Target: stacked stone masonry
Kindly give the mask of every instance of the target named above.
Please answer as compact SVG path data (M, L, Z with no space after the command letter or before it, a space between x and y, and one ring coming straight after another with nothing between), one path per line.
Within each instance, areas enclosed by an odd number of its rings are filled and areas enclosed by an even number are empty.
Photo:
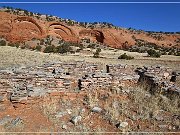
M127 87L131 86L132 87L139 83L144 84L150 87L151 91L166 92L172 93L177 96L179 96L180 90L179 88L175 86L174 82L171 81L173 74L171 69L162 67L153 67L135 68L135 66L121 65L106 65L105 70L101 64L91 63L86 62L82 61L74 61L72 62L68 62L48 63L40 66L15 68L7 70L0 70L0 102L5 102L3 101L9 100L14 103L25 103L26 101L36 97L39 98L47 94L50 94L54 92L64 92L85 91L89 91L101 89L102 90L109 90L113 88Z
M179 80L180 72L176 71L172 71L172 69L159 66L155 67L149 67L137 68L136 71L140 76L139 81L140 84L142 85L149 91L153 94L159 93L171 98L171 99L176 98L180 98L180 88L176 86L175 82L177 81L176 79L178 78Z

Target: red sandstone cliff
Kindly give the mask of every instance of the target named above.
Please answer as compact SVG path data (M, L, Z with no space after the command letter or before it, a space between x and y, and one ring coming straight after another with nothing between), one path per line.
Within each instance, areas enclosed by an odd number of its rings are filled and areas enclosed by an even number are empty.
M160 34L160 39L156 39L158 38L152 36L153 34L152 35L148 35L148 33L143 31L139 32L140 31L133 31L125 29L105 28L95 28L93 29L81 27L76 25L74 26L69 26L66 24L61 22L51 21L43 21L34 17L22 16L12 14L5 12L0 12L0 36L2 36L8 40L12 42L18 42L30 40L34 38L42 38L47 36L48 35L52 35L63 39L66 41L74 42L78 42L82 39L84 38L88 38L92 41L97 42L116 48L123 48L125 44L127 46L135 45L136 42L135 39L140 39L148 42L157 44L159 46L163 46L170 47L175 46L179 48L180 48L180 43L176 41L180 39L180 34ZM157 36L157 33L153 35Z

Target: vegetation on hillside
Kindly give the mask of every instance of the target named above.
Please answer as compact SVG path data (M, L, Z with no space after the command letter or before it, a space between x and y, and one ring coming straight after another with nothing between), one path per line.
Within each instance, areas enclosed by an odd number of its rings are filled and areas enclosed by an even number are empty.
M136 42L134 46L132 46L127 49L124 49L131 52L147 53L147 51L153 49L151 50L155 50L155 51L160 53L162 55L172 55L179 56L180 50L180 48L178 48L178 44L172 47L165 47L162 45L163 46L158 46L157 44L149 42L146 41L141 39L136 39L133 35L132 38L134 38Z
M122 29L121 27L113 25L112 23L104 22L91 22L93 23L85 22L78 22L74 20L69 19L65 19L55 16L51 15L43 15L39 13L34 13L23 9L10 7L8 6L3 6L4 9L6 9L5 12L14 13L12 14L18 15L22 15L36 17L37 19L41 19L45 16L45 20L48 21L55 21L64 22L68 25L70 26L77 25L87 28L94 28L98 27L105 28L109 28ZM148 34L149 35L154 36L154 34L158 35L159 36L155 36L155 38L159 39L163 38L159 35L161 34L167 34L165 35L172 34L180 34L180 32L171 32L155 31L147 31L139 29L137 29L129 27L130 28L125 28L131 32L144 32Z

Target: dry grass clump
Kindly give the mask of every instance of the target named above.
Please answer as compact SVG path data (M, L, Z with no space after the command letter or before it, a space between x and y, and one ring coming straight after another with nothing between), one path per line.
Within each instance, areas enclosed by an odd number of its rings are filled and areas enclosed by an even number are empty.
M180 108L178 107L179 105L179 99L176 98L176 99L171 100L168 98L160 94L152 95L147 91L145 91L145 88L139 86L139 87L134 88L134 91L131 92L130 96L133 102L137 105L140 110L143 110L143 113L146 114L153 112L157 110L164 110L174 114L180 114Z
M98 93L97 92L93 93L89 92L87 95L87 102L90 108L91 106L91 108L98 105Z
M117 123L125 122L129 120L135 121L148 122L149 122L150 126L155 126L152 130L154 131L156 130L156 126L160 120L157 119L162 117L165 121L164 120L164 124L171 124L172 121L166 120L168 116L172 120L172 116L180 114L179 101L179 99L175 99L171 100L168 98L160 94L154 95L150 94L145 88L140 86L137 86L133 88L126 88L128 92L129 93L125 93L128 95L128 99L115 98L111 98L114 96L112 96L113 94L105 100L100 99L98 95L93 94L89 94L88 98L88 102L89 106L93 107L93 106L97 105L103 109L102 118L106 120L111 124L116 126ZM131 131L137 131L141 129L134 129L129 126L128 126L126 130ZM161 115L161 111L163 112ZM123 93L119 94L120 95ZM154 121L155 123L152 122ZM136 126L138 125L133 125Z
M50 119L52 119L55 113L57 112L59 104L58 104L57 100L56 100L52 98L48 99L50 100L44 100L40 106L41 109L43 113L44 114Z

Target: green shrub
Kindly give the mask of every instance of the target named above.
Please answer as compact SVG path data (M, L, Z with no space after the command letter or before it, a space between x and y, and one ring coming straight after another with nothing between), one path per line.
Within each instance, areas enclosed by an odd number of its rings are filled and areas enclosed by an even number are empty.
M156 52L158 51L151 49L147 51L147 52L150 57L154 57L159 58L161 56L160 52Z
M43 48L39 45L38 44L35 48L35 50L40 51L41 51L41 48Z
M135 58L131 56L129 56L125 53L121 55L117 58L119 59L123 59L130 60Z
M163 52L162 50L161 55L167 55L167 54L164 50Z
M168 52L168 55L172 55L173 54L170 50L170 52Z
M89 48L95 49L96 44L90 44L86 47Z
M66 43L63 44L58 46L57 46L55 50L56 53L61 53L61 54L65 53L70 52L72 51L72 47L71 49L70 44Z
M26 48L26 47L24 45L19 48L24 49Z
M0 46L6 46L6 41L5 40L1 40L0 42Z
M180 56L180 52L178 52L177 51L176 56Z
M42 52L47 53L55 52L55 46L47 46L44 50L44 51Z
M15 46L14 43L8 43L8 46L14 47Z
M16 48L19 48L20 45L17 43L15 45Z

